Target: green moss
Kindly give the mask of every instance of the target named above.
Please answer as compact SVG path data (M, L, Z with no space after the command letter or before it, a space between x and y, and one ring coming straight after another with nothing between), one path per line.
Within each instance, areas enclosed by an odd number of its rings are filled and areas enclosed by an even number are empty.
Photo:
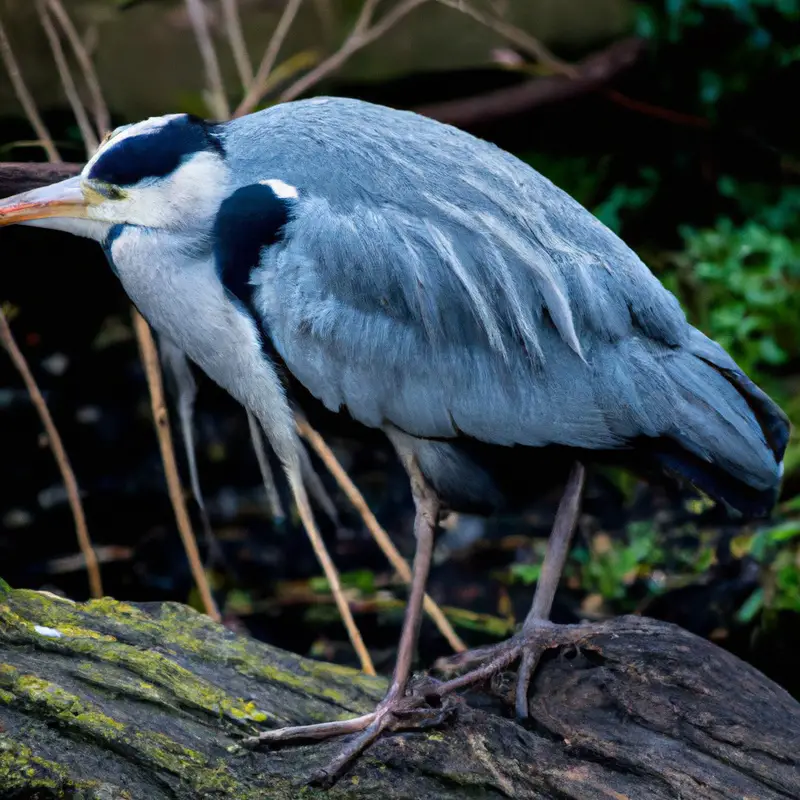
M50 682L32 675L22 674L12 667L4 671L4 681L10 688L11 703L37 709L37 715L49 719L56 719L77 731L87 738L104 742L111 750L123 745L127 748L133 747L150 767L165 770L179 777L198 792L219 792L225 797L243 797L238 784L222 760L212 766L203 754L186 747L162 734L150 731L137 730L131 731L122 723L109 717L86 701ZM58 788L64 785L68 777L65 771L56 765L49 772L42 767L49 763L31 756L29 751L21 745L6 738L6 751L0 750L0 785L6 786L2 781L4 769L20 775L20 786ZM31 783L32 778L40 782Z
M72 648L101 661L120 666L144 679L145 684L139 682L139 689L143 689L146 684L164 688L186 706L196 708L239 723L243 721L254 722L277 720L276 716L255 707L254 703L231 697L209 682L197 676L171 659L154 650L144 650L118 642L112 644L88 639L72 642ZM127 688L134 687L133 683L127 683Z
M70 786L66 770L57 764L34 755L29 748L5 735L0 733L0 787L7 791L23 789L31 791L49 789L61 792Z
M379 700L385 691L385 682L352 669L299 658L292 660L284 656L285 667L277 666L274 657L268 664L265 654L266 647L252 640L234 636L204 615L179 604L163 603L158 620L129 604L103 598L80 605L57 602L53 597L29 590L14 590L11 605L0 605L0 641L4 625L32 637L32 625L37 624L53 628L65 634L64 638L38 643L42 646L64 646L97 657L103 657L102 652L86 646L86 640L93 638L103 642L117 638L127 640L137 636L143 640L156 641L207 661L226 664L244 676L261 680L333 702L356 714L364 711L363 703L356 703L354 698L365 694ZM223 715L234 721L261 722L276 718L259 709L249 709L244 701L226 697L218 690L193 678L193 685L181 686L187 671L179 676L164 666L165 656L159 664L152 651L136 650L145 656L118 657L110 656L148 681L159 684L162 678L170 690L178 683L176 694L185 702ZM106 651L111 654L122 652L117 649ZM95 632L95 637L87 636L87 631Z
M104 597L91 600L84 604L84 609L89 613L98 613L110 616L147 616L140 610L130 604L119 601L109 597Z
M245 722L279 721L276 716L256 707L254 703L232 697L155 650L144 649L121 642L114 636L97 632L86 626L91 618L74 606L57 603L35 592L23 591L14 593L15 606L19 606L23 614L18 613L6 604L0 606L0 620L17 634L22 633L35 640L39 647L58 650L64 649L86 655L98 660L123 667L143 679L139 684L119 678L117 688L155 700L161 699L157 694L146 689L146 684L157 687L163 687L183 704L229 720L239 725ZM125 629L146 628L154 636L161 624L134 607L106 598L85 603L85 608L107 615L123 615ZM35 632L34 625L43 625L60 631L65 636L57 638L42 637ZM181 636L179 644L184 650L191 641L193 651L201 644L187 636ZM91 680L91 671L84 666L83 676Z
M100 688L106 692L110 691L139 700L150 702L163 707L174 708L175 706L169 693L162 691L152 684L132 676L121 670L113 670L103 665L99 666L95 663L90 661L85 661L78 664L77 671L78 676L86 682Z
M106 740L116 740L125 729L123 724L107 716L75 695L68 692L59 686L36 676L18 673L11 690L14 695L24 704L42 707L43 716L54 716L60 720L94 737Z
M63 636L74 638L89 638L107 641L116 641L116 637L99 633L90 629L74 625L60 624L54 629L59 631Z

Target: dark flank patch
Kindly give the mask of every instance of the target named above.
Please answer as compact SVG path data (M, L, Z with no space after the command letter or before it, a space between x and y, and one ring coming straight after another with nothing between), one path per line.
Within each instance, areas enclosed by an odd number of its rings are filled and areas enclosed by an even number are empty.
M178 117L154 131L124 139L114 146L113 139L106 150L92 167L88 178L118 186L130 186L148 178L160 178L171 174L188 156L203 151L210 151L224 155L219 126L191 115Z
M279 198L270 187L262 184L252 184L239 189L223 202L217 215L214 228L214 257L221 280L227 291L235 298L252 314L252 287L249 282L253 271L258 265L261 249L280 240L284 227L289 220L292 201Z

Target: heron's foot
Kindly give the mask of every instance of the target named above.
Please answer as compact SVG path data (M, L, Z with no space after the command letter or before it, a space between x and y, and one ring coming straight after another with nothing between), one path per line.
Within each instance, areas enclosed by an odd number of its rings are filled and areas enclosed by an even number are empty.
M285 728L263 732L256 736L245 739L240 744L246 747L254 747L264 743L273 747L321 740L354 733L358 734L345 744L339 754L323 768L313 774L308 782L315 785L331 786L355 759L385 732L416 730L440 725L455 711L456 697L441 696L435 691L438 687L438 682L428 678L423 678L410 686L406 694L402 695L389 693L372 713L348 720Z
M455 691L491 681L518 662L515 695L515 707L517 718L522 719L528 718L528 691L531 679L544 653L549 649L571 644L577 646L580 637L585 634L585 627L576 625L558 625L545 620L535 620L526 624L522 631L505 641L498 644L476 649L438 660L433 668L441 674L456 676L435 685L433 689L440 697Z

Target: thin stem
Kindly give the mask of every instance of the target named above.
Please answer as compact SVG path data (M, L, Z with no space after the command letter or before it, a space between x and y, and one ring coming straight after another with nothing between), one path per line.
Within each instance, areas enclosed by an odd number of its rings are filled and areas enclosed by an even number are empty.
M355 53L379 38L417 7L429 1L427 0L406 0L400 3L377 22L371 25L369 23L372 11L376 4L375 0L366 0L360 16L350 34L338 50L305 75L288 87L280 96L280 102L288 102L300 96L340 67Z
M243 90L246 92L253 80L253 70L242 29L237 0L221 0L225 33L232 52Z
M132 316L134 327L145 369L150 395L152 412L161 453L169 495L174 511L177 525L189 562L192 574L199 591L203 605L207 614L216 621L221 621L221 616L213 596L202 564L196 539L191 524L181 486L170 428L156 346L148 324L134 308Z
M39 0L36 5L41 24L48 39L65 94L73 112L86 148L87 158L90 158L97 148L99 143L80 98L57 32L50 18L50 13L43 0Z
M219 64L208 25L206 9L202 0L185 0L185 4L203 62L209 94L209 102L211 113L221 120L229 119L230 111L225 91Z
M90 539L77 482L63 443L44 399L22 353L16 343L5 315L0 308L0 340L21 376L41 420L64 483L75 525L78 543L86 564L91 595L96 598L104 596L98 560Z
M62 161L55 146L51 135L42 120L32 96L26 86L17 61L1 21L0 22L0 54L17 98L21 105L28 120L35 132L38 140L51 163L56 163Z
M367 529L402 580L409 586L412 581L412 572L408 563L399 552L370 509L366 501L321 435L304 420L298 418L297 425L298 432L312 447L361 517ZM467 647L454 630L441 609L427 593L424 598L424 609L455 652L463 652Z
M287 471L287 477L303 525L328 582L339 612L350 639L361 663L362 671L370 675L377 674L360 632L356 624L342 587L339 575L316 525L302 478L299 473Z
M471 17L484 26L497 33L539 62L546 65L555 73L569 76L573 76L576 71L575 67L560 59L551 52L543 43L523 30L504 21L487 15L478 10L466 0L436 0L441 4L454 9Z
M102 138L110 129L110 114L103 96L98 76L86 47L60 0L47 0L49 9L61 27L72 48L73 52L80 67L91 98L91 104L98 137Z
M244 98L234 112L235 117L241 116L254 110L268 89L268 82L282 45L295 18L303 0L288 0L276 27L271 37L254 78L250 84Z

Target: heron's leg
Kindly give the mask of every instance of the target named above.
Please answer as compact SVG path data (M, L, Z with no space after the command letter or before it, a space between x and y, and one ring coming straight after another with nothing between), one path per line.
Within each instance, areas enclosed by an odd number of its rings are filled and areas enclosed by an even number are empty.
M414 720L415 711L422 712L420 719L424 722L429 722L432 716L422 707L426 704L424 698L409 703L405 697L422 616L423 603L428 575L432 558L434 535L439 513L439 500L425 483L418 471L414 470L411 474L412 488L416 509L414 530L417 542L410 596L407 604L392 682L386 696L376 709L372 719L362 733L347 744L337 756L315 776L315 781L329 782L344 770L347 765L377 739L386 728L404 727Z
M520 719L528 716L527 696L530 680L545 649L560 643L559 626L553 625L548 620L557 588L569 550L579 514L585 481L585 467L577 461L571 472L555 518L540 576L536 588L531 608L519 633L507 641L497 645L466 652L439 662L438 668L456 672L472 665L478 666L454 679L440 684L432 692L439 696L486 680L510 666L515 660L520 659L516 689L516 713Z
M348 743L334 760L312 778L316 782L330 782L386 729L419 727L438 723L450 710L446 707L434 709L428 707L425 696L407 696L406 692L421 619L426 584L432 558L434 534L439 514L439 500L424 480L411 457L404 459L411 481L416 511L414 528L417 541L411 588L404 619L396 663L391 684L386 696L372 713L350 720L287 728L264 732L241 742L246 746L262 743L281 744L299 740L322 739L345 734L359 732L358 736ZM399 451L402 458L408 454Z
M537 583L531 608L523 624L521 636L530 639L536 630L549 620L553 602L569 551L579 515L585 482L585 467L577 461L571 471L564 494L560 503L549 539L539 579ZM544 651L543 647L532 644L524 648L518 670L515 702L517 718L523 719L528 717L528 690L531 678Z

